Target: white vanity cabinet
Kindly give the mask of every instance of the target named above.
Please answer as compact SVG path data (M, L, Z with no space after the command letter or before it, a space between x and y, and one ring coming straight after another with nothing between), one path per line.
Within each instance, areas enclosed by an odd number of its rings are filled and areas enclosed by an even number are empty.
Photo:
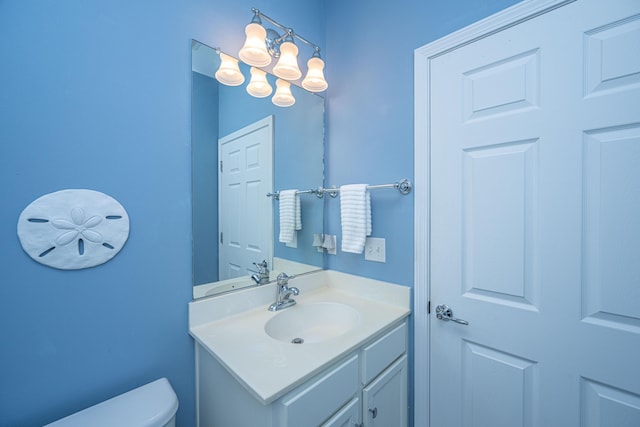
M198 423L200 427L232 426L236 427L318 427L391 426L398 427L407 426L407 344L408 328L406 317L403 321L370 338L361 346L345 354L341 359L307 381L293 389L269 404L264 404L253 395L201 345L196 344L197 399Z

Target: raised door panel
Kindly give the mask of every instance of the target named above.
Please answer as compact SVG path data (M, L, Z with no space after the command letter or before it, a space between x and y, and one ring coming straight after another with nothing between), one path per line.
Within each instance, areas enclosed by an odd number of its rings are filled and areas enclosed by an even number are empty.
M463 345L462 385L463 395L462 399L463 403L462 415L464 426L525 427L532 427L534 417L532 403L535 399L536 387L536 363L492 348L465 341Z

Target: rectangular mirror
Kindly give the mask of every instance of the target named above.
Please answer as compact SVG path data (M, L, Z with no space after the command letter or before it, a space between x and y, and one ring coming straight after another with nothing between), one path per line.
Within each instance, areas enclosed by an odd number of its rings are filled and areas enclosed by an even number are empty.
M192 133L193 297L198 298L256 285L251 276L258 271L256 264L266 261L273 281L280 270L295 274L321 269L323 265L323 253L313 246L314 234L323 233L323 201L312 194L300 194L302 225L293 244L279 243L279 201L266 194L288 189L309 190L322 186L324 179L324 99L295 85L290 86L296 103L289 107L277 107L271 101L271 97L255 98L247 93L246 86L250 79L249 66L239 63L245 79L244 83L234 87L221 84L214 77L220 63L219 51L193 39L192 44ZM275 77L268 75L268 80L275 92Z

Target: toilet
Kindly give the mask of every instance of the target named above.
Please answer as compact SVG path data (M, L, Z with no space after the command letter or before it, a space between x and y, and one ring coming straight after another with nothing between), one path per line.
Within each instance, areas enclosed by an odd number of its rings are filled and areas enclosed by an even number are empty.
M44 427L115 427L175 427L175 415L178 408L178 399L167 378L162 378L110 399L49 424Z

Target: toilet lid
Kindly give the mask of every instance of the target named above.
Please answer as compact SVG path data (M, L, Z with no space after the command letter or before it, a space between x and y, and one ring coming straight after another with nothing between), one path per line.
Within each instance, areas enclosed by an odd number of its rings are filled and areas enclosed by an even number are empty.
M120 395L49 424L44 427L111 427L115 426L128 427L159 427L169 422L176 412L178 407L178 401L174 391L166 378L162 378L153 382Z

